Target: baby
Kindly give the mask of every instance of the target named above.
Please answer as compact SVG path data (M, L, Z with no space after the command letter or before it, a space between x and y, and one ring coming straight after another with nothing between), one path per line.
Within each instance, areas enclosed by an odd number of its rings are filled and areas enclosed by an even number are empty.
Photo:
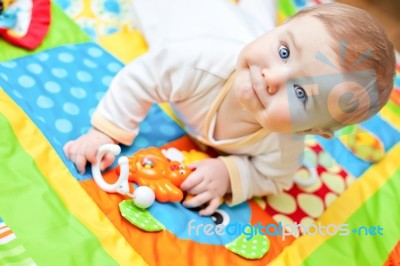
M366 120L379 111L389 98L393 85L395 66L394 50L382 28L364 11L346 5L333 3L320 5L304 9L279 26L246 44L236 39L211 36L192 37L157 47L124 67L116 76L92 117L92 128L85 134L65 144L64 151L67 157L74 162L79 172L84 173L87 162L94 163L97 151L101 145L112 143L131 145L138 132L138 125L144 118L153 103L168 102L182 122L189 135L199 142L212 147L221 152L221 156L203 160L189 166L195 171L182 183L181 189L195 196L182 204L188 207L196 207L208 203L200 212L201 216L211 214L218 208L222 197L229 205L236 205L254 196L278 193L292 186L292 176L301 164L305 134L315 134L331 139L335 131L345 126ZM102 168L109 167L114 160L113 155L109 154L102 159Z

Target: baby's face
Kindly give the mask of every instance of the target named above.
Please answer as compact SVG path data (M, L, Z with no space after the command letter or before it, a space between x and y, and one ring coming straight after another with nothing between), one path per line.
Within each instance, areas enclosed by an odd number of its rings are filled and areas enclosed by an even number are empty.
M240 54L237 65L237 74L233 85L240 104L252 114L263 127L276 132L298 132L309 129L326 127L331 121L340 120L340 116L343 112L340 106L343 102L357 104L351 96L346 93L350 80L354 80L354 77L340 72L337 55L332 49L333 40L323 24L318 19L308 16L304 16L290 21L263 35L245 47ZM360 87L356 82L352 85Z

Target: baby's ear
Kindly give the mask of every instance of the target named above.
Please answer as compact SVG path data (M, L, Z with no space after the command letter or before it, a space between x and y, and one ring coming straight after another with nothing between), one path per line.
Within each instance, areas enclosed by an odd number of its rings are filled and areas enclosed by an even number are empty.
M333 130L329 129L310 129L299 132L295 132L298 134L303 135L307 134L318 135L327 139L332 139L334 135L334 134Z

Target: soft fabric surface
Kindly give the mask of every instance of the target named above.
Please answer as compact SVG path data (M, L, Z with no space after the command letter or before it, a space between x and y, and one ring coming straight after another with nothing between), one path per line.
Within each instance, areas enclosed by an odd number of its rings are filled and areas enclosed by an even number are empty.
M400 64L397 69L394 91L387 105L369 121L347 129L330 141L317 138L308 138L305 154L305 168L299 169L295 178L307 179L314 170L319 179L310 186L296 185L281 195L254 199L233 208L222 205L217 218L238 225L268 226L269 236L258 235L248 240L245 229L221 236L190 227L202 224L216 225L211 217L201 217L194 211L183 208L180 203L155 203L141 220L160 222L166 230L151 232L140 229L121 216L119 209L123 196L104 192L97 187L90 172L81 176L63 154L62 144L88 130L90 115L116 72L127 62L146 51L147 47L143 36L133 27L126 12L129 1L60 1L51 5L52 19L49 32L44 41L36 50L29 52L0 40L0 264L37 265L382 265L395 265L399 264L400 240L400 170L398 160L400 153ZM152 146L163 147L176 147L183 150L200 149L187 136L166 106L154 106L140 128L140 133L132 146L123 148L123 154L130 155L141 148ZM319 1L281 1L277 10L278 21L291 15L298 9ZM280 226L296 223L311 226L308 231L284 237L275 234ZM318 225L328 229L327 233L314 233ZM343 235L335 232L342 224L348 231ZM112 168L107 174L107 178L116 179L116 174ZM121 40L129 40L129 48Z

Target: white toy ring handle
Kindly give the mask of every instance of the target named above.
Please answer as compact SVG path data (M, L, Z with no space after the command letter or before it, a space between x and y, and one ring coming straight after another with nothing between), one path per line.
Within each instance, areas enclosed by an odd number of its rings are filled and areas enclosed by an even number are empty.
M303 179L296 176L293 177L295 183L301 186L307 187L305 186L310 186L315 183L318 179L318 174L316 170L316 167L311 165L308 161L304 161L303 164L303 166L307 169L310 174L310 178L306 179Z
M105 144L99 148L98 152L96 156L96 163L92 165L92 171L93 177L97 185L102 189L107 192L112 193L117 192L126 195L129 191L129 187L128 180L129 172L128 157L123 156L119 159L118 163L120 166L120 174L118 179L116 183L112 184L107 183L104 179L101 172L100 168L100 164L102 159L106 153L111 153L115 155L120 155L121 149L118 145L112 144Z

